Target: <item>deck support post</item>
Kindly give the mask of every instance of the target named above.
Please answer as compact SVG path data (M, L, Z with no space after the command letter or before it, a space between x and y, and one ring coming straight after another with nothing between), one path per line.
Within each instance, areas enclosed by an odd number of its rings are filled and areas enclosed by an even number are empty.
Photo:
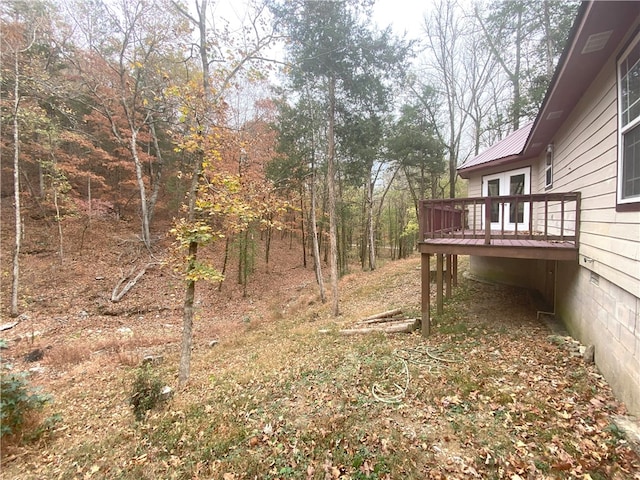
M443 274L444 254L436 254L436 292L437 314L440 315L443 313Z
M458 285L458 255L453 255L453 266L452 270L453 286L455 289Z
M421 257L421 330L422 336L426 337L430 335L430 286L431 282L430 267L430 261L431 255L422 252Z
M446 258L446 297L447 299L451 298L452 290L452 277L453 273L452 266L452 255L447 253Z

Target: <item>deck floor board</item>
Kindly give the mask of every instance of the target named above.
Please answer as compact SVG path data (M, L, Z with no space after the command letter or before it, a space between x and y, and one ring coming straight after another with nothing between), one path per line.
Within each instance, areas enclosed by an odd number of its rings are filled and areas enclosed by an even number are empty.
M490 244L485 244L484 235L480 234L463 236L462 232L458 231L456 235L444 236L437 238L429 238L420 243L420 249L421 253L436 254L475 255L483 256L562 260L577 260L578 249L574 241L551 240L541 237L531 236L527 238L519 238L518 236L505 234L498 237L492 235Z

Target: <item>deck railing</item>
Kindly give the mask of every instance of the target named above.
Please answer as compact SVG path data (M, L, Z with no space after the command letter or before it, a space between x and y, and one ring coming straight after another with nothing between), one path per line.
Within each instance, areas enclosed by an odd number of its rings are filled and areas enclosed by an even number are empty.
M484 243L490 245L495 238L511 239L557 241L579 244L580 218L580 192L554 193L428 200L421 200L420 205L420 225L423 241L436 238L484 238ZM511 217L517 217L513 223L509 221Z

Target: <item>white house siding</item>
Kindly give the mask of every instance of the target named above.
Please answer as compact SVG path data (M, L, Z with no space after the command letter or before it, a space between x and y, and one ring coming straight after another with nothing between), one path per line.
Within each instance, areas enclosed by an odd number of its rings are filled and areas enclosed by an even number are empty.
M611 59L605 66L554 140L555 155L553 192L580 191L582 195L580 245L580 258L582 266L597 273L612 283L636 297L640 297L640 212L616 212L617 129L616 70L615 60ZM544 176L540 175L537 188L544 189Z
M556 307L558 316L564 321L571 334L585 344L595 344L596 364L632 413L640 414L640 212L616 212L617 136L617 106L616 65L613 57L605 66L554 139L554 178L552 192L580 191L582 196L579 262L558 262ZM544 172L540 172L534 188L540 192L544 191ZM544 163L544 156L538 162Z
M468 196L473 198L482 197L482 177L494 174L526 168L530 168L530 184L531 193L537 193L534 181L540 174L538 164L532 164L532 160L527 161L518 161L510 163L506 166L500 167L488 168L479 175L470 177L468 181ZM479 230L483 228L483 212L481 206L476 206L474 213L473 207L468 207L467 220L469 224L469 228L473 228L475 218L475 227ZM534 219L536 214L534 211Z

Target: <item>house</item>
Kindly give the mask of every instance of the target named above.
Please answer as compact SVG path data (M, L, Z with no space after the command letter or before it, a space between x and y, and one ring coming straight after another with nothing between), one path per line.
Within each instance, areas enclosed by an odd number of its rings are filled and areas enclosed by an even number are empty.
M423 334L429 334L431 257L437 257L437 308L441 311L444 283L448 294L458 255L470 255L470 269L475 276L534 289L548 302L545 310L561 319L572 336L587 345L594 345L596 365L632 414L640 415L640 2L582 2L564 51L536 119L461 166L457 173L468 180L469 198L424 201L421 205L422 306Z

